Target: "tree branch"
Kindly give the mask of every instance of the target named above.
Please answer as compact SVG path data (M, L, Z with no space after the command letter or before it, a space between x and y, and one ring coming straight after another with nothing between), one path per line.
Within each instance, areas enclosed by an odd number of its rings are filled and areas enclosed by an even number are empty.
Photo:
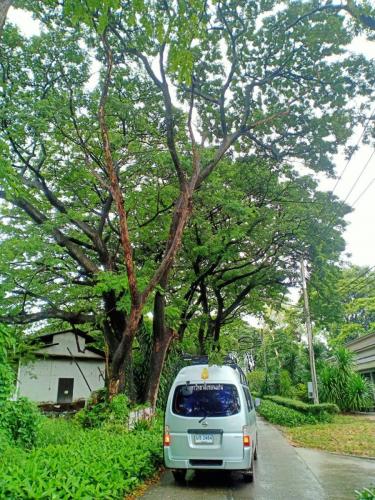
M81 312L76 312L64 311L51 308L53 309L46 309L46 310L34 313L23 313L18 315L14 315L0 316L0 323L13 324L27 324L36 322L48 319L58 319L69 322L70 324L74 324L95 323L96 319L95 315Z
M98 115L103 144L106 167L110 183L111 193L115 202L119 217L120 237L124 253L126 267L132 304L137 306L139 302L139 295L132 250L128 228L127 214L125 209L123 197L113 159L110 145L109 132L106 120L106 113L105 109L108 98L108 93L111 81L113 62L112 52L109 46L105 35L102 35L102 42L105 54L106 64L106 73L103 84L102 89L99 106Z

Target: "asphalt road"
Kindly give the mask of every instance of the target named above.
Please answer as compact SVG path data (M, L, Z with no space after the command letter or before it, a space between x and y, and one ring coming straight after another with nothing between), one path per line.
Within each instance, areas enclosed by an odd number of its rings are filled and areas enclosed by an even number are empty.
M153 485L141 498L152 500L214 499L219 500L242 499L253 500L318 500L322 499L333 500L352 500L356 497L354 491L375 484L375 460L369 460L360 458L346 457L318 451L292 447L277 429L264 421L258 421L259 443L259 451L255 469L255 478L253 483L248 484L243 481L241 474L222 471L201 471L197 472L189 471L185 485L176 484L169 470L163 474L158 484Z

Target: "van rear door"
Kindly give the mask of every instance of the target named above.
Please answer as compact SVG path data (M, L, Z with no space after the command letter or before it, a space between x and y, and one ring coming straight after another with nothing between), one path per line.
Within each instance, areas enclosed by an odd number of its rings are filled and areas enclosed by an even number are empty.
M183 460L189 459L192 465L221 465L210 461L239 461L243 459L243 432L244 418L241 409L241 403L238 391L235 385L223 383L199 383L178 385L175 389L171 404L172 408L168 419L170 426L171 440L170 451L172 459Z

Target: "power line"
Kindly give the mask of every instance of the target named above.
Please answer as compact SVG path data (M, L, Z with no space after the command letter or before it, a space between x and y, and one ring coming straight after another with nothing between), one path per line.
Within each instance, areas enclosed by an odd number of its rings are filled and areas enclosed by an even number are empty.
M352 205L353 209L354 207L362 197L368 190L375 181L375 177L374 177L367 186L356 199L353 203Z
M366 132L370 122L375 115L375 107L374 107L370 115L365 124L361 134L346 163L332 190L332 194L334 193L346 170L352 159L353 155L360 143L363 137Z
M345 199L344 198L344 203L345 203L352 192L360 179L367 168L371 160L375 153L375 149L374 149L371 154L364 166L362 170L352 186L347 195Z
M360 287L355 289L354 292L355 293L361 292L363 289L369 286L371 286L375 284L375 278L372 278L372 279L368 281L363 283Z
M348 287L365 277L375 268L375 265L367 269L363 272L361 273L349 282L338 288L337 290L340 294L342 292L349 291L348 288Z

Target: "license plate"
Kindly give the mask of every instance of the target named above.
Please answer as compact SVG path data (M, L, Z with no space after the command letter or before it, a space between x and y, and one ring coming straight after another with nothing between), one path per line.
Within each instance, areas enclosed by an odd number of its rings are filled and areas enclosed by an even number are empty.
M195 443L198 444L212 444L214 440L214 436L211 434L199 434L195 435Z

